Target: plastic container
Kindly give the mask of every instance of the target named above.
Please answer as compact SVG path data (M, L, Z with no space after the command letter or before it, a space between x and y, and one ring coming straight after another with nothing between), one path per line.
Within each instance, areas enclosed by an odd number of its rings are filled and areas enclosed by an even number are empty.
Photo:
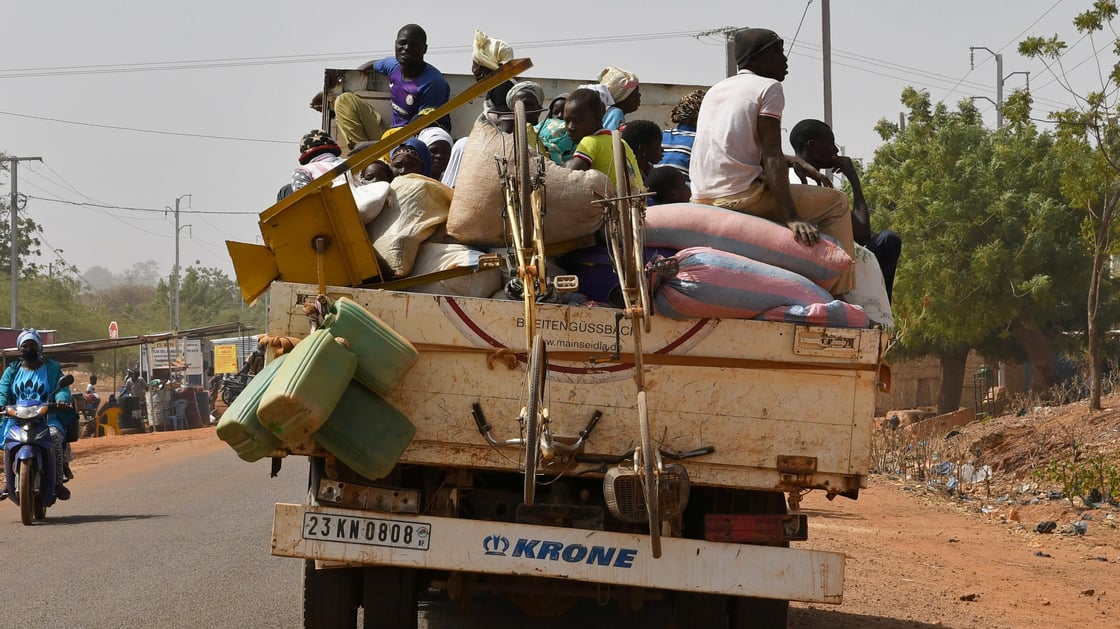
M322 328L329 330L333 335L348 340L350 350L358 360L354 378L380 395L388 395L417 360L418 352L410 342L373 314L355 302L342 296L334 304L334 312L324 318Z
M354 375L357 361L355 356L327 330L320 329L313 332L296 345L276 373L263 394L257 410L258 420L284 442L298 441L310 436L326 422Z
M257 416L258 408L265 391L282 363L287 359L287 355L282 355L272 361L248 383L246 387L221 416L216 429L217 436L231 446L241 459L252 462L261 459L280 447L282 443L274 434L260 423Z
M315 441L356 472L371 480L382 478L390 473L415 434L416 429L409 419L386 401L359 383L353 382L347 389L327 421L314 435Z

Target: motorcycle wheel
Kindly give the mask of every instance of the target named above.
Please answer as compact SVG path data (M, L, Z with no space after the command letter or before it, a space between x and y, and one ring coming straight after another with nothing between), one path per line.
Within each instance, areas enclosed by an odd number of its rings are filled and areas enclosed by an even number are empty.
M228 387L223 387L221 391L221 396L222 400L227 406L233 403L236 397L236 393Z
M43 492L35 492L34 509L34 515L35 519L40 521L46 519L46 506Z
M36 500L34 484L35 476L34 463L32 459L24 459L20 461L18 468L19 478L19 491L21 518L22 523L29 526L33 524Z

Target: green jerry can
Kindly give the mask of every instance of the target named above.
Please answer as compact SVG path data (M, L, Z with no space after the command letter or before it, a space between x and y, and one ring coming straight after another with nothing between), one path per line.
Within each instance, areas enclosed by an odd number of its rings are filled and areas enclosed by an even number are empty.
M314 435L315 441L354 471L371 480L382 478L390 473L415 434L416 429L409 419L390 404L361 384L353 381L347 389L327 421Z
M216 432L218 437L232 447L241 459L251 462L259 460L280 447L283 443L258 421L257 412L263 394L279 368L288 356L282 355L273 360L251 379L249 383L222 415L217 425Z
M358 357L358 364L354 378L378 394L389 395L404 375L418 359L418 352L411 343L376 316L355 302L342 296L334 303L334 312L325 317L322 326L336 336L348 339L350 351Z
M257 413L259 421L284 442L295 442L310 436L326 422L354 375L357 359L342 343L342 339L321 328L313 332L297 344L277 371L262 397Z

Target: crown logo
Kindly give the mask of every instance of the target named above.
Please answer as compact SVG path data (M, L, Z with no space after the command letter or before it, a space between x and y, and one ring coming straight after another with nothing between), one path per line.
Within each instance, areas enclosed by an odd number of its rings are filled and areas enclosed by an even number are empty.
M505 556L509 548L510 544L508 538L496 534L488 536L483 539L484 554L488 555Z

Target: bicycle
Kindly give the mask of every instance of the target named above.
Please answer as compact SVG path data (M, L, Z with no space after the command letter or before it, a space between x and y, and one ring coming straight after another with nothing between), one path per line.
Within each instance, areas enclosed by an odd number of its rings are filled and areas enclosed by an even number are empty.
M660 490L663 467L659 449L653 446L650 431L644 376L642 332L651 332L651 317L650 296L644 254L644 213L646 192L632 189L625 153L625 146L618 131L612 131L612 142L616 197L602 200L604 207L604 231L614 267L619 279L623 301L623 317L631 321L635 383L637 390L636 401L639 423L640 443L634 454L634 470L640 478L648 521L652 553L655 558L660 556L661 501Z
M522 429L522 437L499 442L492 437L479 408L476 414L480 430L492 445L519 445L524 447L524 503L530 505L534 504L537 470L541 463L549 463L558 456L568 456L578 450L597 422L599 414L595 415L575 444L562 444L553 439L546 405L547 395L547 346L536 325L538 302L550 300L556 291L566 292L577 289L578 281L574 276L560 275L550 279L547 274L543 233L543 210L545 194L543 157L538 157L534 166L530 157L528 128L524 103L514 103L514 147L512 165L501 157L496 158L506 204L504 215L509 246L508 262L516 273L507 286L507 294L523 300L527 358L526 375L526 402L517 419Z

